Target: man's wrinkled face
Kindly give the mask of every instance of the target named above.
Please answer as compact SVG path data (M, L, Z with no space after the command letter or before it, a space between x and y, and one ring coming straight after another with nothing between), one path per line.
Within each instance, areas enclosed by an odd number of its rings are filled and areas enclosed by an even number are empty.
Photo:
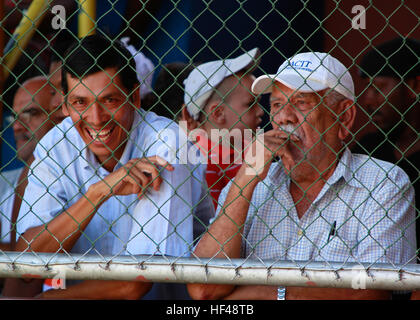
M405 89L405 85L399 80L391 77L379 76L372 79L371 83L363 94L361 99L362 107L367 109L372 118L373 123L378 127L386 131L391 129L400 121L405 108L408 108L408 97L407 92Z
M280 130L289 135L294 135L293 141L289 141L287 150L292 156L296 165L303 161L313 167L318 165L324 158L330 155L335 158L336 154L330 150L337 150L341 142L338 136L338 131L337 118L332 110L322 101L321 97L324 93L304 93L293 90L278 82L273 87L270 99L271 110L270 112L273 129Z
M18 158L25 162L29 160L34 150L36 145L40 140L55 124L55 120L54 115L49 113L49 108L51 96L51 89L46 81L33 81L18 89L15 95L13 105L13 109L16 119L13 124L14 133Z
M122 154L127 141L128 134L132 126L135 108L134 106L140 107L139 97L136 89L131 96L127 90L123 85L119 75L116 75L116 68L109 68L102 71L89 75L80 80L67 74L68 92L66 104L63 110L65 115L69 115L73 121L75 127L83 140L96 157L101 164L110 161L115 164Z

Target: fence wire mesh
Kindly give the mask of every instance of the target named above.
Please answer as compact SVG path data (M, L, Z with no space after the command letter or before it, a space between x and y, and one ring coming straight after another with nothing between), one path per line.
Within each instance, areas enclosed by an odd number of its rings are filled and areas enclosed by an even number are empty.
M401 290L420 289L416 227L418 216L420 128L419 102L420 82L419 2L415 1L252 1L33 1L4 1L1 10L2 79L0 197L0 276L6 278L49 278L42 289L66 287L56 279L66 279L68 289L75 280L114 280L241 285L256 285Z

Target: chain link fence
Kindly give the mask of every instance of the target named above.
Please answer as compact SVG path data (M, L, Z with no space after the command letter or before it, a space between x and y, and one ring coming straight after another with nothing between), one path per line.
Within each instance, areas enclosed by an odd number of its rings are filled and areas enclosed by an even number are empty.
M2 61L1 198L0 276L6 278L49 278L57 288L57 280L117 280L186 283L202 283L400 290L420 289L416 227L418 216L420 131L418 98L420 90L419 2L411 1L270 1L4 1L1 10ZM323 88L299 96L300 88L272 81L283 72L279 68L285 60L303 52L328 52L343 64L354 83L354 102ZM287 157L270 146L270 134L280 127L292 156L299 159L289 167ZM245 184L233 179L246 164L262 157L266 178L251 164L251 177ZM111 49L81 40L94 33L114 45L121 61L112 56ZM340 86L348 87L344 73L334 77L331 89L342 93ZM311 76L325 67L327 72L335 72L324 58L316 58L319 67L309 71ZM266 137L252 159L244 155L261 137ZM260 76L270 79L259 92L251 85ZM310 61L301 57L292 67L305 69ZM132 78L134 70L140 83L139 89ZM308 181L308 171L316 177ZM240 253L231 248L239 244ZM395 38L391 45L380 46ZM326 162L333 153L334 162Z

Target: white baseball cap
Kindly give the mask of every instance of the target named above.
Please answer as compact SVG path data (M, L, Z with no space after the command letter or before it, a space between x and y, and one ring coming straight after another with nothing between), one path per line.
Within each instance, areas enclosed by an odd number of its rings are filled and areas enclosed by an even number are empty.
M317 92L329 88L338 92L347 98L353 101L355 100L354 85L352 78L346 67L338 60L327 53L313 52L307 52L298 54L286 60L279 68L277 74L259 76L254 82L251 89L253 93L258 94L271 93L274 82L277 81L290 88L302 92Z
M137 77L140 83L140 97L142 98L148 93L152 91L152 83L155 67L152 61L143 54L142 52L137 50L133 45L129 45L130 37L125 37L120 39L120 40L126 48L132 55L135 61L136 67Z
M184 81L184 102L190 115L196 120L198 119L200 112L216 87L226 78L242 70L251 71L256 68L259 63L260 50L255 48L235 58L208 62L200 65L193 70Z

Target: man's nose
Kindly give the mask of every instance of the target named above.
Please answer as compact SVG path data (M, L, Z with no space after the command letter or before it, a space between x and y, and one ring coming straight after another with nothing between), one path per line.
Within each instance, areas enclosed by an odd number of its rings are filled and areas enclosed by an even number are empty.
M27 126L27 124L21 119L23 118L18 117L14 120L13 125L12 127L15 133L16 132L28 131Z
M260 103L258 102L257 101L255 108L256 106L256 116L261 118L264 114L264 111Z
M276 125L295 124L296 124L298 120L295 107L289 102L287 102L278 112L273 115L273 120L272 120Z
M99 102L95 101L90 105L88 110L87 110L85 115L86 115L85 119L90 123L94 125L100 125L109 120L109 116L107 116L108 112L107 111Z

